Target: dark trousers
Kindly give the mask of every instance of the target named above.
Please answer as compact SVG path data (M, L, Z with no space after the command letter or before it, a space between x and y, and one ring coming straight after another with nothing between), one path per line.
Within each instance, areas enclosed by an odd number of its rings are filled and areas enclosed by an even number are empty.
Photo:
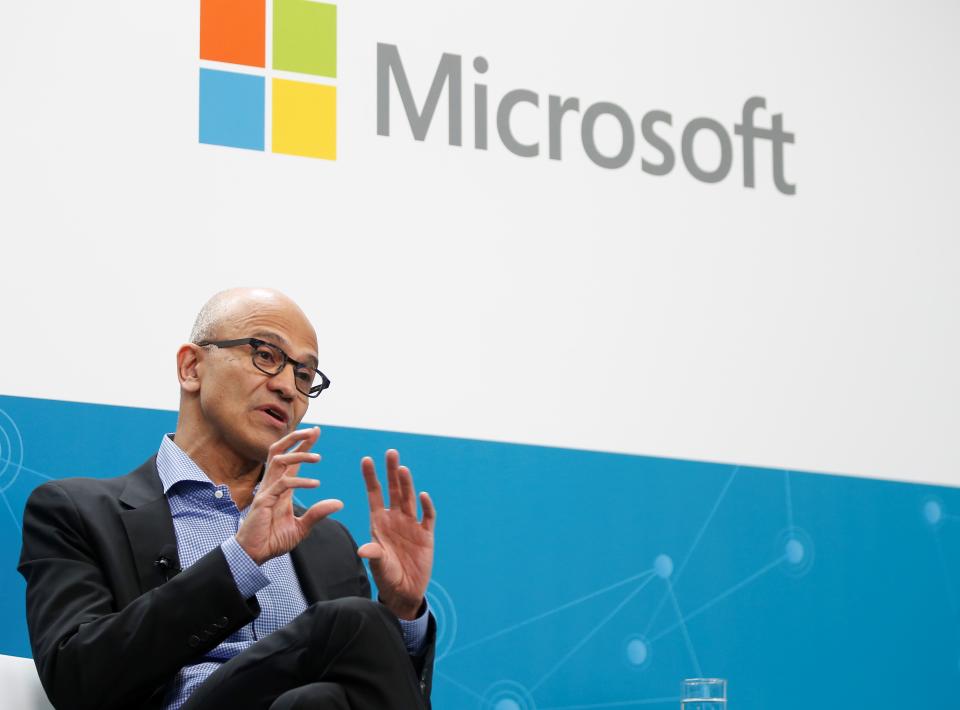
M378 603L357 596L314 604L287 625L256 643L224 664L194 691L182 710L302 710L424 710L425 706L413 667L404 645L398 622L388 610Z

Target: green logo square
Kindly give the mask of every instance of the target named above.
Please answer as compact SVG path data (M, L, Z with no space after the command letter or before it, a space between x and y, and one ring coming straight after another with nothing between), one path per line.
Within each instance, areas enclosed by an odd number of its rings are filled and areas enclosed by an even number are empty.
M309 0L274 0L273 27L273 69L332 78L336 78L336 5Z

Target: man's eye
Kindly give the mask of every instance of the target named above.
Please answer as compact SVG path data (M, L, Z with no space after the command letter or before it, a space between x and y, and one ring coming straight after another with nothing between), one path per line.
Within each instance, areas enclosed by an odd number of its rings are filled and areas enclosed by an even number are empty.
M267 363L271 362L275 362L277 358L271 351L267 350L256 350L256 357L262 361Z
M299 368L296 372L297 379L303 382L308 383L312 383L313 377L313 372L306 370L299 370Z

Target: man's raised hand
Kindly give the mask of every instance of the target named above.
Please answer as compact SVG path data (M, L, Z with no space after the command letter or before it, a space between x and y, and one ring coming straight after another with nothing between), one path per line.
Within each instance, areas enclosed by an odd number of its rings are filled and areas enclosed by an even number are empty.
M398 451L390 449L385 455L390 508L386 507L373 460L369 457L362 458L361 467L369 500L372 541L361 546L358 551L359 556L370 560L371 569L382 601L398 618L415 619L422 603L432 570L436 511L429 495L425 491L418 494L424 515L421 523L417 518L417 499L411 474L408 468L400 465Z
M294 431L280 439L270 447L263 477L248 514L236 534L236 540L257 565L292 550L307 535L315 523L340 509L344 506L340 500L329 499L316 502L300 518L294 514L292 499L295 488L315 488L320 484L319 480L298 477L300 464L319 462L320 455L309 451L319 438L319 427Z

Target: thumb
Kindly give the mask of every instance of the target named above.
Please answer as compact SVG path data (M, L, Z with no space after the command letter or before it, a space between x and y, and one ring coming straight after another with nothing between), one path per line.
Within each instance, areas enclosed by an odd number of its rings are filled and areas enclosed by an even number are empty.
M378 543L374 542L370 542L359 547L357 553L359 557L372 560L378 560L383 557L384 553L382 546Z
M302 515L300 519L302 523L308 530L320 520L342 509L344 505L343 502L337 499L325 499L314 504Z

